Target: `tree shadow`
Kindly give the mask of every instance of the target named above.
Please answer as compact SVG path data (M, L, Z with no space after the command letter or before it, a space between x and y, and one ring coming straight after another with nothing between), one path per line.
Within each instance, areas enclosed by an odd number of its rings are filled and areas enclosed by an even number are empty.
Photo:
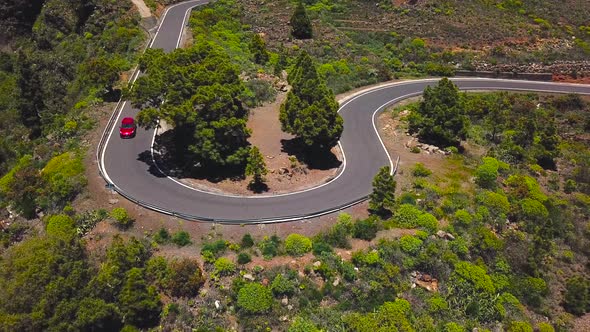
M301 162L305 163L309 169L327 170L340 167L342 163L336 156L336 155L329 150L323 149L312 149L303 143L303 141L299 138L288 139L281 139L282 151L286 153L290 156L294 156Z
M150 150L146 150L138 154L137 160L141 161L147 164L149 173L159 178L167 177L166 176L166 175L162 173L154 163L152 159L151 151Z
M179 144L175 140L175 133L173 128L161 134L157 135L154 144L154 159L156 159L157 165L167 176L171 176L179 179L186 178L205 180L213 183L217 183L228 179L232 181L241 181L245 179L243 166L231 167L203 167L200 163L196 163L186 157L190 154L187 148ZM149 153L150 158L147 160L138 159L148 163L152 163L150 150L143 153Z
M270 191L269 190L269 188L267 184L263 182L255 182L253 181L248 184L248 189L253 192L258 194L266 192Z

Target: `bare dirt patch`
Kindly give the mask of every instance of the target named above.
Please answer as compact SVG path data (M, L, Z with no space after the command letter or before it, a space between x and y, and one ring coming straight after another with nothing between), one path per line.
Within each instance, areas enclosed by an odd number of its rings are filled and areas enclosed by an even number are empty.
M138 10L141 17L144 18L151 17L152 15L150 10L146 5L143 0L132 0L133 3Z

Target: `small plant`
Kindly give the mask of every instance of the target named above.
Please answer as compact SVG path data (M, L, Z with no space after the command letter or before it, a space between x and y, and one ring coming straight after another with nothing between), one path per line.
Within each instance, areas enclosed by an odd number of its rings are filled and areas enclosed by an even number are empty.
M413 176L418 177L426 177L432 174L432 172L421 163L416 163L412 171Z
M127 228L131 226L132 225L134 221L129 215L126 209L120 207L118 208L114 208L111 212L111 216L115 221L117 225L123 228Z
M179 246L185 246L191 244L190 236L188 232L184 231L179 231L174 234L171 239L171 242Z
M293 294L295 290L295 286L294 282L287 278L282 275L284 274L277 274L273 280L270 288L275 296L286 295L291 295Z
M415 146L413 146L410 150L411 153L415 153L416 154L420 153L420 151L421 151L419 147Z

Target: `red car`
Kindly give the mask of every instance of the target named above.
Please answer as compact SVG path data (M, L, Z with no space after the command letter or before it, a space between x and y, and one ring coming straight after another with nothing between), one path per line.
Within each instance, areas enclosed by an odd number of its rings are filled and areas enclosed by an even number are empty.
M135 137L137 127L135 122L133 118L129 117L125 117L122 121L120 128L120 137L123 138L130 138Z

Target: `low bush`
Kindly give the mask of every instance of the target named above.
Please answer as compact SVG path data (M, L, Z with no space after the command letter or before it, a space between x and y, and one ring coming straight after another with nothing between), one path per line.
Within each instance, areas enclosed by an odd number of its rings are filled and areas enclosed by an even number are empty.
M217 259L214 263L215 271L214 273L219 276L225 276L233 274L236 270L236 266L235 265L230 259L223 257Z
M178 231L172 235L171 242L179 246L185 246L191 244L190 236L188 232L184 231Z
M238 254L237 259L238 264L246 264L250 262L251 262L251 256L247 253L243 253L243 252Z
M134 221L129 215L126 209L125 209L121 207L117 207L119 208L114 208L111 212L111 216L119 227L126 228L130 227L133 223Z
M412 170L412 175L416 177L426 177L432 174L432 172L421 163L416 163L413 169Z
M238 293L237 299L237 303L238 307L242 309L247 313L253 314L262 313L268 311L272 305L273 299L270 289L260 284L256 283L248 283L241 288Z
M358 221L354 223L352 232L352 236L355 238L361 239L369 241L375 238L378 230L379 229L379 225L376 219L369 217L369 218Z
M295 283L291 280L287 278L280 273L275 276L272 282L270 287L272 292L276 296L286 295L288 296L293 294L295 290Z
M241 247L244 248L249 248L253 246L254 245L254 241L252 237L249 233L246 233L242 238L241 243Z
M293 256L301 256L308 252L312 250L312 243L310 239L302 235L298 234L290 234L285 241L285 249L287 253Z

